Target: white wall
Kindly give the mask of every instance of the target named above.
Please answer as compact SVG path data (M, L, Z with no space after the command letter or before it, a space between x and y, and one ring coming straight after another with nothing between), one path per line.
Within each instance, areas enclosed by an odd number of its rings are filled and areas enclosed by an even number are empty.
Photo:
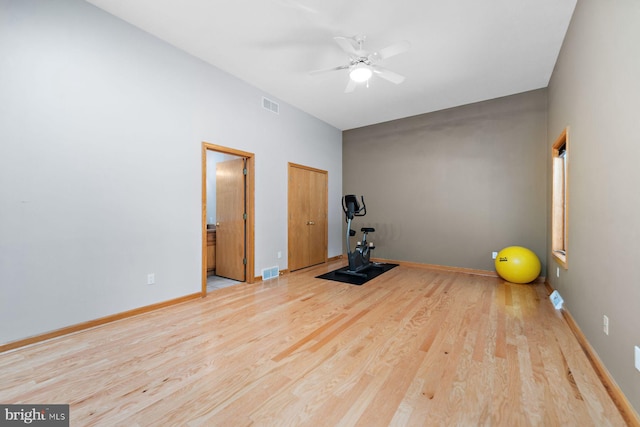
M216 164L223 161L226 159L239 158L236 156L227 155L223 153L210 150L207 150L207 173L206 177L207 187L207 194L206 215L208 224L216 224Z
M203 141L256 153L256 275L264 267L278 264L286 269L287 229L287 161L329 170L329 257L341 254L341 131L282 102L279 116L261 108L264 93L80 0L40 0L20 1L0 0L0 223L0 344L200 291L201 281L201 145ZM147 273L155 273L156 285L146 285ZM278 250L285 255L277 260Z

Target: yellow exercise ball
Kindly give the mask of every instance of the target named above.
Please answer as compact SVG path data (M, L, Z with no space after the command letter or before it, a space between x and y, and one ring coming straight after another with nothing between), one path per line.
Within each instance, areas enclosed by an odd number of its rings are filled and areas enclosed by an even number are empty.
M495 267L498 274L504 279L509 282L522 284L531 282L539 276L541 269L541 264L538 258L534 252L524 247L518 246L511 246L503 249L499 252L495 260Z

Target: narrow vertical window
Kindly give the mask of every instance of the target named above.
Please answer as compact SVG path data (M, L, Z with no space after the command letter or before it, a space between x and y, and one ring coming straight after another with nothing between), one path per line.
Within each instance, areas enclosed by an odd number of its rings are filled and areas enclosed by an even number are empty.
M565 128L552 147L552 250L552 254L556 261L566 269L567 267L567 250L568 246L567 235L567 219L568 207L567 188L569 147L568 138L568 130Z

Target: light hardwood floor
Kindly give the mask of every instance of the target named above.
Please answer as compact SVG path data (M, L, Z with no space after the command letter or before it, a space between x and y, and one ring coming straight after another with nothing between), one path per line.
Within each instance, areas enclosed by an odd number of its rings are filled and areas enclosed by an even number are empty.
M624 421L561 315L552 308L545 285L513 285L494 278L400 266L359 287L313 278L340 265L332 263L265 282L239 285L214 291L204 299L191 301L0 355L0 403L70 403L71 425L137 426L235 426L254 425L367 426L406 425L425 426L622 426Z

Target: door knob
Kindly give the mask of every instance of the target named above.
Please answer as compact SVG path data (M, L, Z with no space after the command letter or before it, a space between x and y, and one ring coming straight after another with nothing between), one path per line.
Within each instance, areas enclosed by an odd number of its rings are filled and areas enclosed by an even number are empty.
M307 225L315 225L315 222L311 221L309 221L308 220Z
M220 227L220 223L218 221L216 224L216 227Z

